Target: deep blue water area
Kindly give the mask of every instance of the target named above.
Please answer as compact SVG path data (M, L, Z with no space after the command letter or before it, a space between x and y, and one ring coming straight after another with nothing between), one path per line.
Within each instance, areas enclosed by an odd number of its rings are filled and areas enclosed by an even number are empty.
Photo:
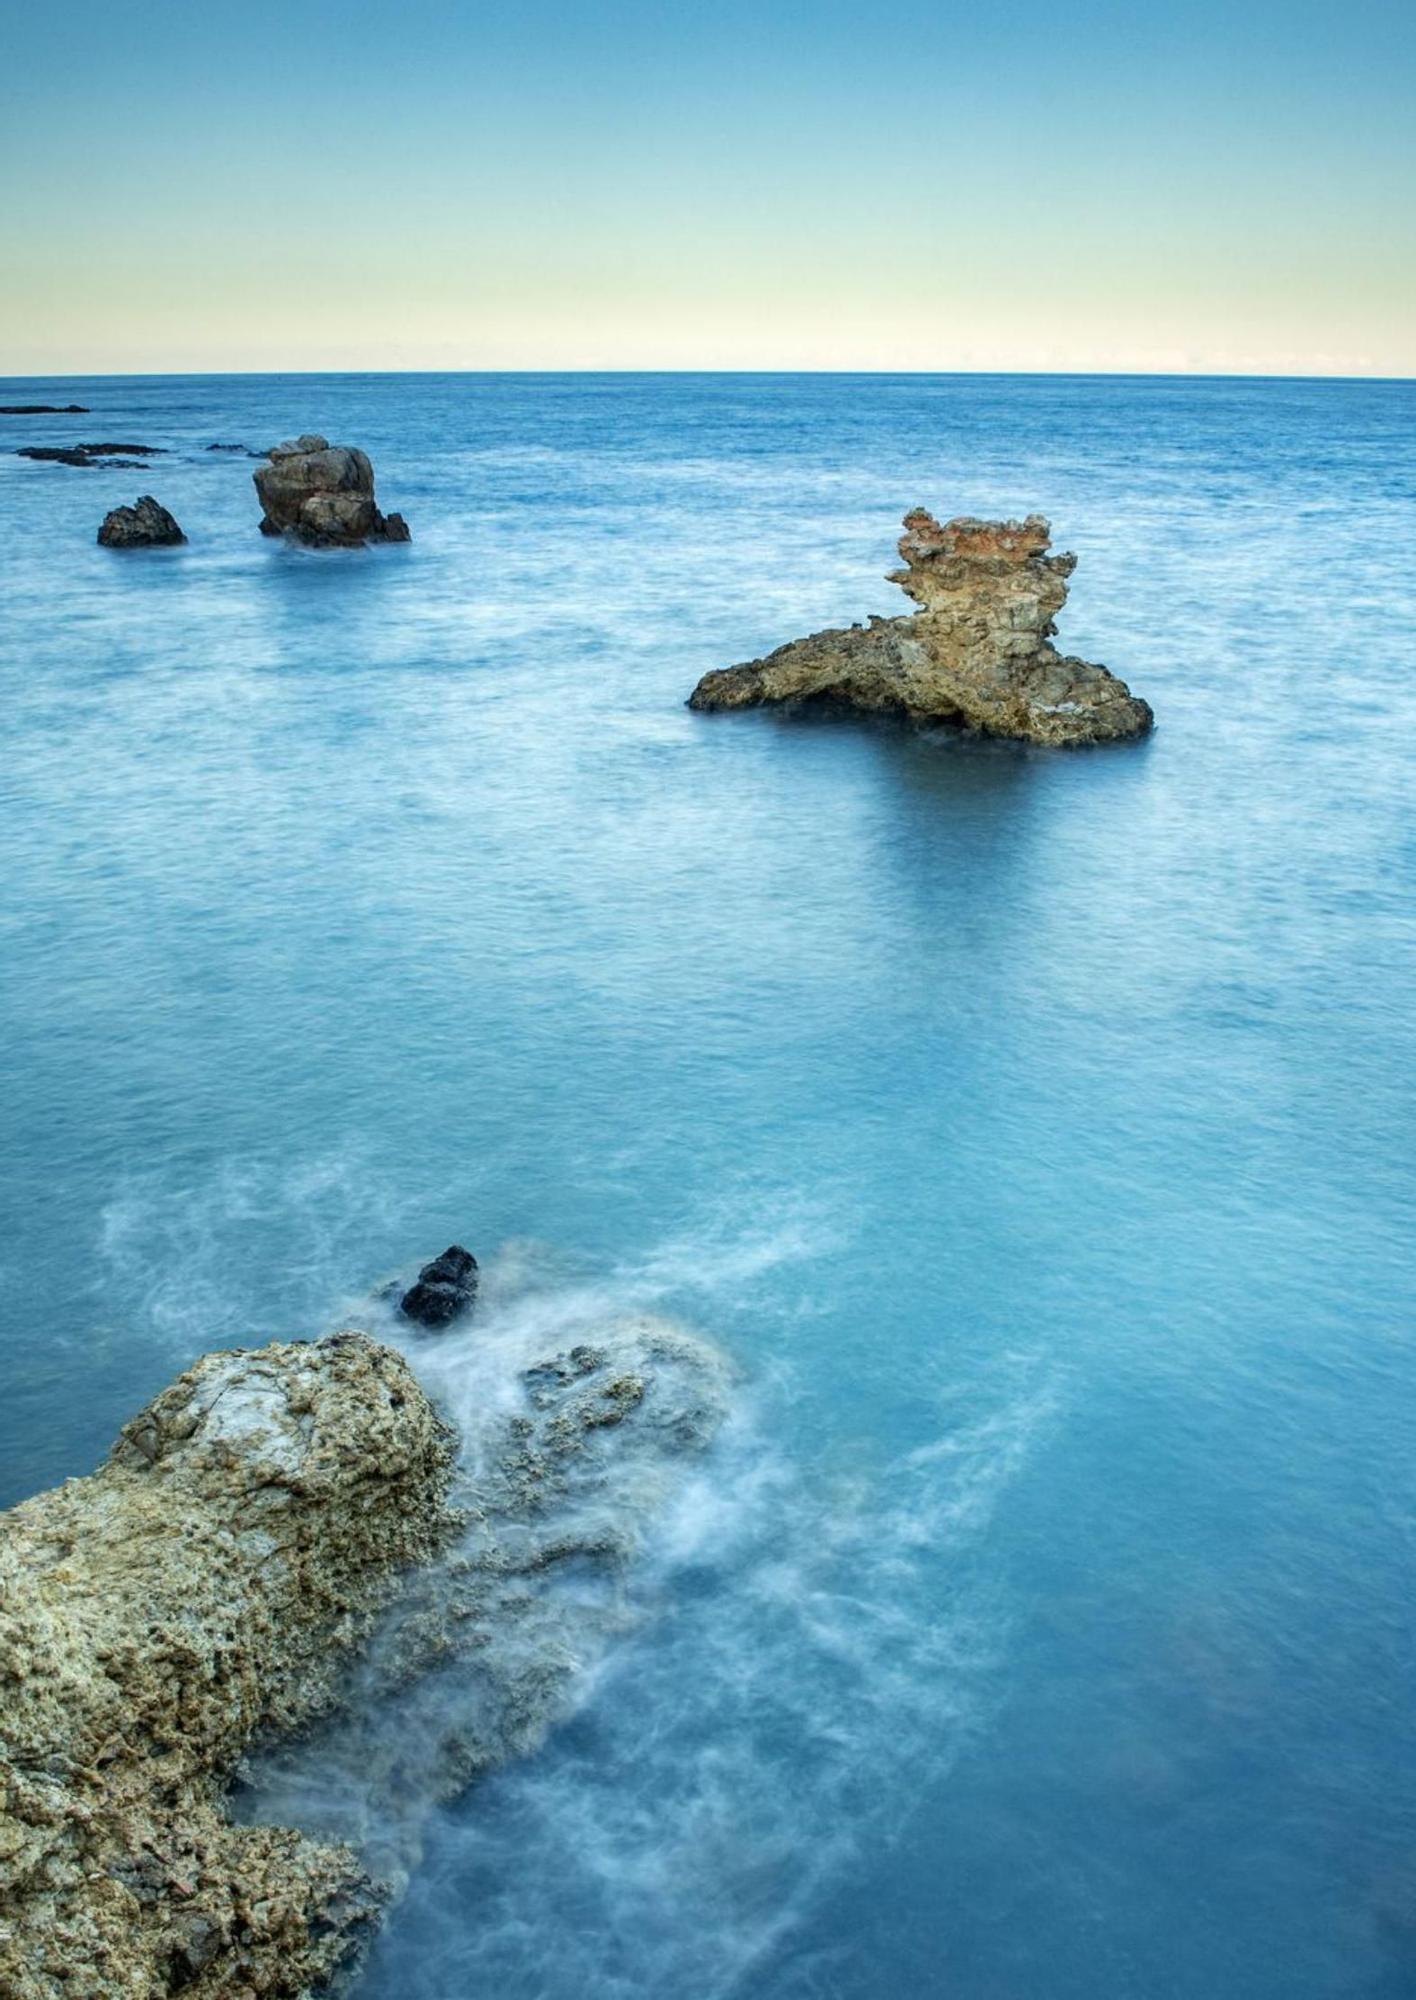
M1217 2000L1396 2000L1416 1988L1416 1335L1412 1309L1416 384L1086 378L349 376L7 381L0 400L88 403L87 417L0 418L0 1028L5 1054L0 1223L0 1505L94 1465L125 1418L202 1350L357 1321L373 1284L457 1239L556 1298L655 1306L696 1326L732 1357L735 1417L644 1552L646 1617L587 1679L580 1706L544 1748L443 1812L363 1984L367 2000ZM901 514L917 502L945 515L1044 512L1079 559L1059 643L1120 672L1158 715L1146 743L1061 754L830 719L686 712L698 676L825 625L908 608L885 579ZM249 459L223 451L311 430L365 447L411 546L317 554L261 539ZM150 490L180 518L187 547L119 556L94 545L103 511ZM13 447L88 438L164 446L141 473L30 463Z

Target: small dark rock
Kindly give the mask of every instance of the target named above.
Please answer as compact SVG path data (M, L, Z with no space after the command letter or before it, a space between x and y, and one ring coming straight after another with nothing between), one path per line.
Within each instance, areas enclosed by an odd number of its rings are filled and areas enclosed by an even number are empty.
M383 539L392 542L411 542L411 531L404 517L398 511L383 517Z
M0 406L0 416L18 416L60 414L86 414L90 413L87 407L78 405L58 406L36 404L32 405Z
M266 457L267 453L255 450L241 443L230 443L219 442L208 444L205 448L208 452L237 454L255 459Z
M400 1300L400 1312L423 1327L443 1328L468 1308L475 1298L478 1280L478 1268L475 1256L460 1246L454 1245L420 1270L417 1280Z
M98 544L112 548L163 546L184 543L187 538L171 513L151 496L141 496L133 507L120 506L107 514L98 532Z

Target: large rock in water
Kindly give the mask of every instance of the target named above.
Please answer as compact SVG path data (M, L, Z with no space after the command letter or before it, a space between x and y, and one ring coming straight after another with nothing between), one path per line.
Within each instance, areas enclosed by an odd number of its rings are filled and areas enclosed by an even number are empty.
M1152 710L1104 667L1059 654L1051 641L1076 559L1073 554L1049 555L1050 524L1035 514L1020 522L987 522L962 516L942 525L919 508L906 516L899 551L907 566L889 575L920 608L915 614L822 633L788 644L762 659L704 675L689 700L691 709L712 710L769 704L818 702L960 725L988 734L1055 746L1072 746L1143 735L1153 724Z
M207 2000L303 1995L356 1960L382 1899L352 1852L275 1827L237 1827L224 1816L223 1792L252 1737L302 1724L333 1705L343 1658L370 1630L402 1570L442 1547L455 1523L446 1506L454 1440L396 1353L356 1333L312 1343L208 1355L126 1426L104 1467L0 1515L0 1992L9 2000L76 2000L108 1995L145 2000L187 1989Z
M187 538L172 514L150 495L143 495L132 507L121 506L112 510L105 516L97 535L98 544L115 549L183 544Z
M311 546L359 546L370 540L410 541L408 526L400 514L383 515L376 506L373 469L366 453L354 447L331 446L324 437L308 434L271 448L267 462L252 474L264 512L260 530L267 535L289 534Z

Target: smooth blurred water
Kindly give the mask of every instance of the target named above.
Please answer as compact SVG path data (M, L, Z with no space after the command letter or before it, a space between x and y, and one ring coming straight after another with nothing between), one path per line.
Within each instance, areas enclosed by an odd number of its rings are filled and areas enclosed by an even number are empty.
M1416 389L1412 385L1018 378L348 377L5 383L0 399L88 402L86 418L0 419L5 443L124 438L171 447L142 474L0 461L0 989L4 1048L2 1502L92 1466L124 1417L201 1350L357 1318L371 1283L455 1238L522 1264L544 1291L673 1309L727 1347L741 1374L736 1418L645 1554L643 1625L587 1680L582 1708L546 1749L449 1810L366 1978L368 1998L1027 2000L1395 2000L1416 1982L1416 1412L1412 1386L1412 748L1416 725ZM944 513L1046 511L1079 560L1061 642L1120 671L1158 713L1148 744L1069 756L923 737L890 727L686 713L697 676L825 624L905 608L882 578L910 504ZM261 540L247 460L203 448L315 429L368 448L412 547L318 556ZM93 545L101 513L145 490L175 510L190 546L123 557Z

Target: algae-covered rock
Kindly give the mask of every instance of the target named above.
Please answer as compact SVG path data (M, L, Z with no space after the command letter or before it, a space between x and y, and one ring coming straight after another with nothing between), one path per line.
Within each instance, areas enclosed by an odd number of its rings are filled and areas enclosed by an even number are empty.
M355 1962L382 1900L354 1854L281 1828L234 1826L222 1804L232 1769L254 1736L305 1724L335 1701L343 1658L366 1636L405 1568L430 1556L448 1537L453 1438L396 1352L352 1332L315 1342L209 1354L125 1426L105 1466L0 1515L0 1994L7 2000L147 2000L183 1990L202 2000L302 1995Z
M921 608L914 614L816 634L785 646L762 659L705 674L688 701L696 711L809 701L902 714L921 721L957 724L987 734L1055 746L1073 746L1141 735L1153 725L1152 710L1104 667L1058 653L1051 641L1076 559L1073 554L1049 555L1050 524L1037 514L1021 522L988 522L961 516L943 525L920 508L906 515L899 550L906 567L889 575Z

